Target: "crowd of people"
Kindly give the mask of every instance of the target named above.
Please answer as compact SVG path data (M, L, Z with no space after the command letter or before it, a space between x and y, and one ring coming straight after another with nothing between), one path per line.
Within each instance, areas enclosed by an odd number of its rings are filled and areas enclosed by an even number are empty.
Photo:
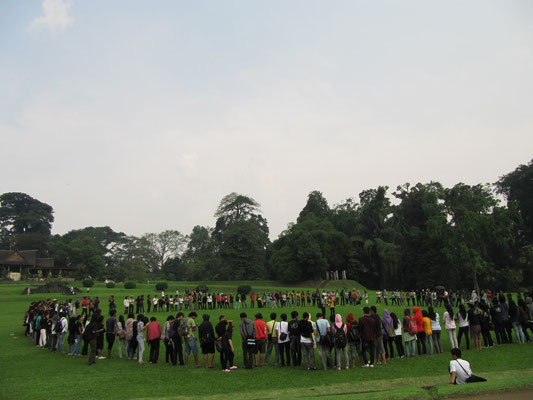
M118 357L135 360L142 365L145 348L149 344L149 363L159 363L159 347L164 344L166 362L172 365L202 367L199 352L203 355L203 368L214 368L215 353L219 353L221 370L228 372L237 368L234 362L235 346L232 335L236 326L239 330L245 369L259 368L265 365L302 367L308 370L332 368L338 370L358 367L371 368L378 364L386 365L391 359L443 353L442 330L446 331L451 349L469 348L480 349L514 342L523 343L531 341L528 331L533 330L533 305L531 294L517 295L516 302L510 294L483 292L479 295L474 291L467 295L463 293L420 291L406 292L408 296L393 292L389 300L385 290L376 292L376 303L384 307L408 305L400 316L386 308L379 312L377 306L367 306L367 292L359 298L356 291L326 291L310 293L301 291L275 292L271 295L257 294L248 296L250 301L248 307L247 296L185 292L182 298L203 299L179 305L181 296L177 292L178 306L169 303L169 296L146 296L147 312L153 314L150 318L144 314L144 296L126 297L124 301L124 314L118 314L114 297L110 296L108 315L104 317L98 297L64 301L50 300L32 303L25 315L26 334L35 341L36 346L61 353L65 351L65 339L70 356L88 356L88 364L93 365L97 359L111 358L113 348L118 347ZM312 316L309 312L270 312L267 323L262 314L266 298L275 299L275 307L306 307L313 304L320 310ZM252 321L245 312L241 312L238 323L228 319L221 313L232 304L236 308L257 308ZM335 311L335 305L362 305L362 315L354 315L355 310L343 316ZM215 327L206 312L200 320L195 309L220 311ZM170 312L164 322L159 322L155 313ZM442 303L446 311L441 315L435 310ZM238 299L239 307L229 298ZM330 308L330 315L326 315L326 307Z

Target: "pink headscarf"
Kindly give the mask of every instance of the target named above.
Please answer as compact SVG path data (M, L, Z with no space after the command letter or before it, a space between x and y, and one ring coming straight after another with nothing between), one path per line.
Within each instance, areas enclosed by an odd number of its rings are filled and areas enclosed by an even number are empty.
M336 314L335 321L335 325L338 327L336 328L341 328L343 323L342 317L341 314Z

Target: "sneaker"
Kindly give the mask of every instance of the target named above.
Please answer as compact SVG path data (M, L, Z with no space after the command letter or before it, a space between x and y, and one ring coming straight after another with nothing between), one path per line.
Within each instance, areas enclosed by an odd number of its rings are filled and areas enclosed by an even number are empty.
M226 370L223 370L223 372L229 372L232 370L228 369L224 369Z
M368 368L369 366L369 364L365 364L361 366L364 368Z
M233 370L234 370L238 368L237 366L233 366L228 369Z
M374 366L374 364L370 364L370 367L373 368Z
M106 357L100 356L98 357L97 358L101 360L106 359Z

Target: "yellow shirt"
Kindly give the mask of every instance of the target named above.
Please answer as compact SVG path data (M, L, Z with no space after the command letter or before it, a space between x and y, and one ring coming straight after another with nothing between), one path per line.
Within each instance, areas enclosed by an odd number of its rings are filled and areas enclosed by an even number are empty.
M266 323L267 327L267 334L272 334L272 337L277 337L277 330L276 330L278 322L274 320L270 320L270 321Z
M427 317L423 317L423 326L426 336L432 335L431 322L429 318Z

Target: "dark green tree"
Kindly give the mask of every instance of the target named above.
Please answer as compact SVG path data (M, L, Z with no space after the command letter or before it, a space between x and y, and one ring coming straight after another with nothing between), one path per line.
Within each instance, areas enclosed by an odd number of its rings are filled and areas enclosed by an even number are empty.
M3 193L0 197L0 245L6 249L12 248L27 249L38 249L41 256L47 255L48 244L50 237L52 224L54 220L52 207L24 193L17 192Z

